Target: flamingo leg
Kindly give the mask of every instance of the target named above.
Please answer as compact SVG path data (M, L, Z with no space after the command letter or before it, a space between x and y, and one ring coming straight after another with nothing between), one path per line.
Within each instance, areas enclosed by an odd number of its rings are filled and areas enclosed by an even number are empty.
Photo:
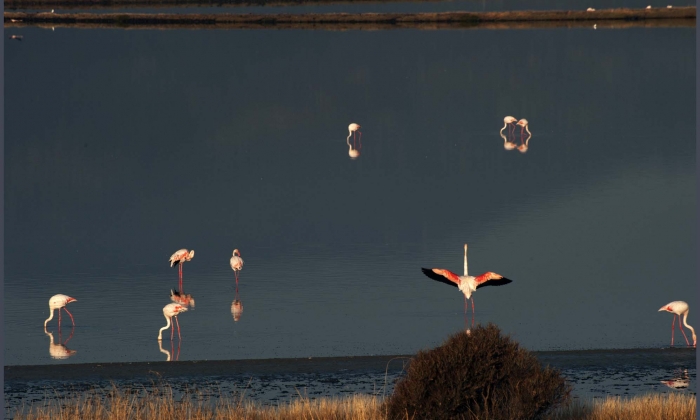
M675 321L675 315L674 315L672 323L672 338L671 345L672 347L674 343L674 339Z
M471 300L472 308L472 327L474 327L475 314L474 313L474 304L473 297L469 300Z
M61 318L62 313L60 307L58 310L59 314L59 318L58 323L59 331L60 329L61 324L62 316ZM675 317L674 320L675 322Z
M68 338L68 339L62 344L67 345L68 341L72 338L74 331L74 327L73 327L70 334Z
M72 314L66 309L68 308L63 307L63 309L67 312L71 319L73 326L74 327L75 325L74 320ZM60 314L60 309L59 312Z
M179 359L180 347L180 343L182 342L178 342L178 347L176 356L175 360L178 361Z
M179 284L180 292L183 293L184 293L184 291L182 285L182 278L183 280L182 271L183 267L182 266L183 263L181 262L179 266Z
M176 316L175 319L175 320L177 324L178 334L179 340L181 340L181 336L180 331L179 322Z
M359 146L360 150L362 146L361 142L361 138L362 134L363 133L359 132L360 136L359 134Z
M679 323L679 328L683 334L683 335L688 346L689 346L689 342L687 337L684 331L682 326L681 319L680 315L678 315ZM675 321L675 316L674 319Z
M174 328L174 323L171 323L171 344L173 340Z

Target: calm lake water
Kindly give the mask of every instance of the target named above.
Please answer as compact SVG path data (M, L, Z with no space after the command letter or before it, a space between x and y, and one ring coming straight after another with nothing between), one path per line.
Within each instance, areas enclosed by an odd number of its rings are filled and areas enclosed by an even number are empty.
M77 9L57 9L57 13L75 13L79 12L100 13L130 12L135 13L247 13L260 14L283 13L297 14L304 13L401 13L436 12L467 11L509 11L532 10L585 10L590 7L599 9L612 8L644 8L648 5L655 7L665 7L670 4L676 7L687 6L695 6L695 2L684 0L680 2L670 1L662 2L645 0L460 0L440 1L340 2L321 4L295 4L283 5L279 3L273 6L253 6L222 2L215 7L205 4L200 6L151 8L147 7L124 7ZM16 9L20 10L47 11L43 9ZM195 4L195 0L190 1Z
M184 265L184 289L196 298L196 309L179 316L182 335L177 360L404 354L438 345L450 334L465 328L461 292L423 276L420 267L442 267L461 274L464 242L469 244L470 275L492 270L514 280L507 286L480 288L475 294L476 322L494 323L530 350L564 350L669 347L672 316L657 309L672 300L685 300L696 309L697 274L695 143L695 28L378 31L246 30L49 30L32 27L5 29L5 365L167 360L155 337L165 322L162 311L179 276L167 259L178 248L195 249L195 258ZM77 321L73 334L66 313L59 338L55 317L48 326L55 342L77 352L67 359L53 359L44 329L49 297L59 292L78 299L68 307ZM499 133L506 115L529 119L532 136L505 138L526 150L507 150ZM240 277L239 297L244 309L237 322L231 314L236 282L228 261L234 248L240 249L245 265ZM360 157L349 158L348 123L362 124ZM688 323L698 326L697 310L691 310ZM25 35L22 42L6 40L12 33ZM162 346L170 351L169 333ZM676 345L685 340L676 330Z

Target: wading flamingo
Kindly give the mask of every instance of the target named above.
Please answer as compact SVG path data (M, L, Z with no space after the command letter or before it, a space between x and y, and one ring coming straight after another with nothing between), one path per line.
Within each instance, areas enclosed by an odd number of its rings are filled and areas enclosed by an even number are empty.
M171 327L171 341L173 340L174 324L177 323L178 332L178 336L181 341L179 322L177 319L178 314L187 311L188 309L187 307L180 304L175 303L171 303L166 305L163 309L163 313L168 323L164 327L159 330L158 340L162 340L162 331L168 329L166 328ZM171 318L175 317L175 323L171 324Z
M68 341L72 338L73 334L73 329L68 339L62 345L60 333L59 336L59 344L54 343L54 339L53 334L45 329L45 333L50 339L50 346L49 350L51 358L56 359L66 359L73 355L78 351L69 349L66 346Z
M360 156L360 152L358 149L354 149L352 144L350 142L350 137L348 136L346 143L349 147L348 153L350 158L354 160Z
M58 309L59 319L58 323L59 329L61 322L61 309L63 309L67 312L71 319L73 326L75 326L74 320L71 313L64 307L69 303L77 301L77 299L71 297L66 295L58 294L51 297L49 301L50 313L49 318L45 320L45 324L44 325L45 329L48 322L53 318L54 314L54 309Z
M170 296L171 300L176 303L191 307L193 310L195 307L195 301L191 294L186 294L182 293L177 290L171 289Z
M362 127L360 125L355 123L351 123L348 127L349 133L347 140L349 141L350 136L352 135L353 137L353 145L355 145L355 132L357 132L361 135L359 137L360 147L361 149L361 137L362 133L358 130Z
M431 269L421 268L422 272L428 277L432 279L458 288L464 294L465 312L465 317L467 310L467 299L470 299L472 304L472 324L474 319L474 305L472 295L478 288L486 286L498 286L507 284L513 281L493 272L486 272L476 277L468 275L467 250L467 243L464 246L464 275L460 276L446 269L435 268Z
M683 334L686 341L687 345L690 345L681 325L681 315L683 315L683 323L687 328L691 330L692 335L693 339L693 347L695 347L697 342L696 335L692 326L687 323L687 318L689 311L689 307L687 303L683 301L673 301L664 306L659 309L659 311L665 311L670 312L674 314L672 325L672 337L671 346L673 346L674 342L675 319L677 314L679 321L679 328Z
M183 268L182 264L187 261L191 261L194 256L194 250L189 251L189 253L187 249L181 249L173 253L169 260L171 267L175 266L179 264L179 289L181 292L184 291L183 286L182 270Z
M234 249L233 254L230 260L230 265L234 272L236 280L236 287L238 287L239 272L240 272L242 268L244 263L241 257L240 256L240 252L238 249Z
M502 129L500 131L501 134L505 128L509 126L509 132L510 132L514 131L515 127L514 123L518 122L517 121L516 117L511 116L508 116L504 117L504 125Z
M518 121L516 125L521 126L521 135L522 137L523 133L525 129L528 133L529 134L531 134L528 128L528 124L529 124L528 120L524 119L522 119Z

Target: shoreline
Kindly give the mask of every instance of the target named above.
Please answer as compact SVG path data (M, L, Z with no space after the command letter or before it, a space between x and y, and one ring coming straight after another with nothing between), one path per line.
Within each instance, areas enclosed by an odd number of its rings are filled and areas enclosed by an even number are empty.
M121 362L45 365L14 365L4 366L4 382L96 380L111 379L132 379L138 377L199 377L247 374L255 375L321 373L375 371L395 371L404 369L404 366L413 355L383 355L379 356L363 356L298 358L185 361ZM615 365L621 360L636 362L647 360L656 362L672 360L695 361L695 348L652 348L646 349L590 350L556 351L532 351L542 364L563 368L582 368L609 364Z
M482 12L400 13L362 13L356 14L342 13L278 14L166 14L120 13L95 14L91 13L48 13L4 12L5 27L36 25L79 27L112 27L161 28L170 27L233 28L249 29L260 28L312 28L359 29L368 25L373 28L416 27L442 28L455 27L505 27L530 26L534 23L565 26L572 25L589 26L594 23L603 26L607 24L634 23L643 25L653 22L667 24L677 22L676 26L695 26L696 6L675 8L637 9L620 8L591 11L530 11Z

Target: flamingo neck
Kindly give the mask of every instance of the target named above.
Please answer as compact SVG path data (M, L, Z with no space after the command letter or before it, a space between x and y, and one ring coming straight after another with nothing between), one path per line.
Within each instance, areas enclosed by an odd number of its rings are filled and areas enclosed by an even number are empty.
M504 121L504 125L503 127L500 131L501 134L506 127L507 127L508 123L505 123Z
M525 130L529 133L527 134L531 135L531 132L529 130L528 125L525 125Z
M169 328L171 324L171 320L170 317L166 316L165 317L167 321L167 322L166 326L165 326L159 330L158 341L162 340L162 331L167 329Z
M53 318L54 314L54 310L52 307L50 310L50 314L49 318L46 319L44 325L46 329L46 327L47 323Z
M465 249L464 252L464 275L465 277L468 276L468 270L467 253L467 249Z
M693 338L694 346L696 346L697 339L696 336L695 332L692 326L690 326L687 322L687 318L689 311L689 310L684 313L683 322L686 327L691 330L691 331Z

